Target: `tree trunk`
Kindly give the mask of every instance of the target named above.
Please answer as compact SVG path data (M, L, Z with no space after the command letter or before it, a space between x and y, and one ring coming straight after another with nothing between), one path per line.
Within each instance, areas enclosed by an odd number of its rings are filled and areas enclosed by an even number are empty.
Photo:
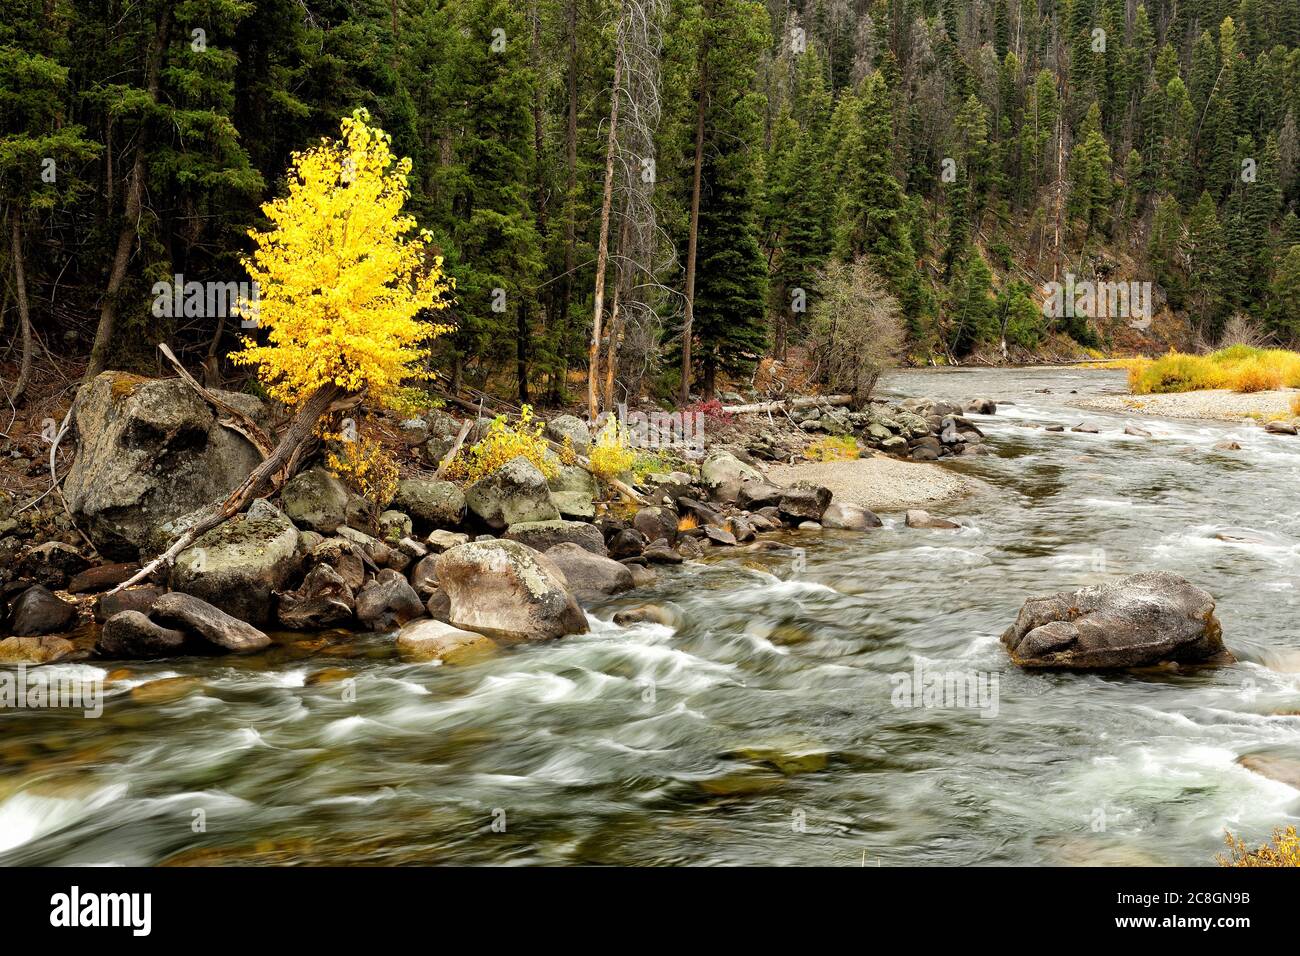
M24 402L24 394L30 380L34 347L33 336L26 285L25 268L22 245L21 215L19 207L15 204L10 207L11 229L11 252L13 260L16 292L22 341L22 350L20 371L10 399L16 407Z
M684 310L682 337L682 360L679 404L683 407L689 405L692 370L692 346L696 268L706 108L707 64L707 49L702 47L700 55L700 80L697 92L697 109L693 173L687 255L685 267Z
M132 247L137 238L143 199L145 168L145 155L148 144L147 128L143 123L138 139L125 202L124 218L102 303L100 316L84 380L88 382L105 369L116 322L118 294L124 281ZM158 100L161 66L171 27L172 5L164 3L149 51L145 69L145 88L151 99Z
M576 267L576 243L577 139L577 0L567 0L566 6L568 37L568 51L566 75L567 96L566 151L566 168L567 172L564 235L564 272L561 282L558 322L559 370L550 387L551 404L559 406L567 383L569 322L573 283L573 273Z
M521 296L521 301L517 309L516 355L518 386L518 395L521 405L529 403L528 372L529 344L529 310L526 297Z
M594 422L599 412L599 357L606 274L608 261L609 230L612 200L619 100L621 95L622 69L622 50L620 41L616 43L613 85L606 157L598 250L593 317L593 325L588 351L588 410L590 420ZM622 10L620 6L620 28L621 32Z
M301 445L312 438L317 422L340 399L347 395L341 387L328 385L317 389L300 407L274 449L248 476L243 483L222 500L209 504L204 517L179 537L161 554L146 564L139 572L108 593L114 593L145 579L160 567L169 566L179 554L205 533L243 510L267 485L274 492L289 478L287 465L294 461Z

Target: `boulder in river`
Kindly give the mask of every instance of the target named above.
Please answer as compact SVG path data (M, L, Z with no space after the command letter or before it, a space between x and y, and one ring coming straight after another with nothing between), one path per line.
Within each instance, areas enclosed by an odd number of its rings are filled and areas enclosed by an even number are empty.
M801 484L797 484L784 490L778 507L781 517L788 522L820 521L832 499L832 492L824 487Z
M549 558L516 541L494 540L472 542L449 550L438 557L437 575L440 586L450 601L450 624L506 640L546 640L573 633L585 633L588 629L586 618L568 588L564 575Z
M106 558L123 560L138 558L140 548L148 545L154 530L230 493L262 460L261 454L243 435L220 424L211 408L181 379L150 380L120 372L104 372L79 391L76 403L77 455L64 483L64 491L71 513ZM261 401L247 394L214 391L217 396L259 421L266 417Z
M497 645L489 637L476 632L463 630L437 620L422 619L404 625L397 636L396 647L403 657L415 661L440 661L446 664L458 664L469 663L492 656L497 651Z
M76 653L76 646L65 638L57 636L13 636L0 640L0 663L29 664L37 664L52 663L70 657Z
M111 617L104 624L96 644L96 649L101 655L117 658L152 658L176 655L186 640L185 632L161 626L139 611L125 610Z
M562 543L549 548L544 554L563 574L568 586L579 602L588 603L632 589L634 585L633 575L627 566L609 558L596 554L577 543Z
M271 621L273 592L281 590L301 566L302 558L298 550L298 530L286 516L263 499L258 499L248 511L208 531L178 555L171 573L171 586L174 590L192 594L238 618L259 625Z
M171 592L162 596L155 602L151 615L154 620L162 624L194 633L216 646L235 653L248 653L262 650L271 643L266 634L244 621L234 617L193 595L179 592Z
M277 618L282 625L290 629L301 630L339 626L351 620L355 605L354 591L330 564L320 563L311 569L298 589L278 594Z
M384 569L356 594L356 616L358 621L373 631L389 630L423 616L425 612L424 604L415 590L402 574L391 569Z
M1213 597L1173 572L1143 572L1113 582L1027 601L1002 639L1014 662L1026 668L1087 670L1141 667L1167 662L1185 663L1228 662L1233 658L1224 648Z
M883 526L881 519L871 511L851 503L832 501L823 514L821 521L822 526L829 529L863 531Z
M961 528L960 524L952 520L932 515L921 509L908 509L905 515L905 525L910 528L951 530Z

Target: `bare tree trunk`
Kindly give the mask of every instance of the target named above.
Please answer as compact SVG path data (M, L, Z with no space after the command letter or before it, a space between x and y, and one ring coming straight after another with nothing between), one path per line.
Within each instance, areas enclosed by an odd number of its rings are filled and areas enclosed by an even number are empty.
M573 273L576 267L575 214L577 180L577 0L567 0L566 5L568 40L568 52L566 72L567 100L566 147L566 191L564 235L564 274L561 282L558 324L558 340L560 344L559 373L551 383L550 394L552 404L558 405L567 383L568 363L567 349L568 341L570 308L573 286Z
M594 421L599 413L599 356L606 275L608 259L609 230L613 188L618 114L622 80L622 50L620 41L616 42L613 84L605 168L593 314L593 325L588 351L588 409L590 420ZM621 33L622 10L620 6L620 21L619 28Z
M618 362L618 345L622 327L623 313L620 309L621 301L625 299L628 291L630 268L623 259L626 255L629 231L629 219L625 218L620 229L619 253L621 265L616 268L616 281L610 321L608 326L604 375L604 408L614 408L614 391Z
M13 260L16 292L22 341L22 355L19 375L10 399L16 405L20 405L24 402L25 392L30 380L34 348L33 336L27 292L22 244L21 215L19 207L14 205L10 207L11 231L11 252Z
M143 204L147 135L142 128L135 147L136 151L125 201L124 218L101 308L100 317L84 380L88 382L105 369L117 315L117 297L125 278L132 246L138 237L139 221ZM151 98L156 101L158 97L162 59L168 40L172 19L172 6L164 3L149 51L145 71L145 88Z
M702 48L700 56L700 80L697 92L697 109L693 173L687 255L685 267L684 310L682 337L682 361L679 403L683 407L689 404L692 369L692 347L696 269L706 108L707 64L707 50Z

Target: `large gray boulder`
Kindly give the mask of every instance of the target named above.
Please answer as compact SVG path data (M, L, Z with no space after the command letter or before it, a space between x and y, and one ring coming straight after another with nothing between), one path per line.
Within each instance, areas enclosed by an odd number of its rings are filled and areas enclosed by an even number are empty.
M1138 667L1167 662L1192 663L1231 661L1231 655L1224 649L1213 597L1175 573L1160 571L1135 574L1118 581L1026 601L1013 624L1001 637L1014 662L1025 668L1088 670Z
M258 499L245 514L237 516L202 535L193 545L179 554L172 569L170 584L174 590L194 595L239 619L261 625L272 619L273 592L280 591L301 567L302 558L298 548L298 530L286 516L263 499Z
M550 521L522 522L511 525L504 536L508 540L517 541L541 552L545 552L558 544L573 543L597 555L606 556L608 552L602 533L595 525L578 521L554 520Z
M466 498L459 488L451 482L421 479L406 479L400 482L391 506L410 516L422 531L453 528L459 525L465 516Z
M577 453L586 455L590 449L592 444L591 432L587 424L581 419L571 415L562 415L548 422L545 427L544 432L545 436L558 444L563 445L566 438L570 439L572 446Z
M569 587L579 602L586 604L632 589L634 585L634 578L628 566L606 557L596 554L576 543L562 543L545 550L545 555L563 574Z
M588 629L586 618L569 590L563 573L545 556L518 542L497 540L471 542L451 549L438 557L437 580L450 601L449 623L456 627L474 631L505 640L546 640L573 633L585 633Z
M341 525L346 523L348 501L350 496L347 487L335 476L322 467L313 467L298 474L286 484L281 492L281 505L286 516L298 526L325 535L331 534Z
M183 631L161 626L139 611L127 610L114 615L105 622L95 645L97 652L105 656L119 658L153 658L177 655L187 639Z
M512 459L494 473L474 483L465 493L466 504L471 511L492 528L501 529L522 522L559 520L560 515L550 498L547 482L542 472L524 457L520 456Z
M358 621L373 631L386 631L402 625L409 621L423 616L425 612L424 603L402 574L391 569L382 569L377 576L356 594L356 616Z
M763 482L763 475L756 468L743 462L730 452L719 450L711 453L701 464L701 479L706 488L713 489L733 481L738 485L745 482Z
M197 635L210 643L233 653L250 653L264 649L272 643L266 634L244 621L234 617L191 594L172 592L161 596L154 605L151 616L157 623Z
M262 461L261 455L243 435L219 424L210 406L180 379L149 380L119 372L104 372L81 390L76 401L77 455L64 483L64 492L73 516L103 554L112 559L135 559L150 540L150 531L227 495ZM253 396L216 390L216 395L260 422L265 420L264 406Z

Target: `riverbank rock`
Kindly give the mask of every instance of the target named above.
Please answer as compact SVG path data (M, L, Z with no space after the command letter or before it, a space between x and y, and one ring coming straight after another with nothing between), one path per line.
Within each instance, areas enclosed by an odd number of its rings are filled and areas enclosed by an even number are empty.
M720 450L712 452L702 462L700 470L702 483L706 488L713 490L725 485L733 484L737 489L745 482L762 482L763 476L756 468L743 462L730 452Z
M77 455L64 483L64 493L73 516L105 557L118 560L136 559L155 528L223 497L239 485L263 459L255 447L240 434L219 424L211 408L180 379L150 380L119 372L104 372L82 389L76 400ZM250 395L215 390L215 395L261 422L266 417L261 401Z
M1013 625L1001 637L1014 662L1023 667L1084 670L1140 667L1166 662L1189 663L1231 661L1222 644L1220 623L1214 613L1215 599L1177 574L1161 571L1138 573L1115 582L1026 601Z
M536 467L524 457L518 455L492 474L474 483L465 493L467 507L491 528L502 529L521 522L550 521L559 519L560 515L550 498L546 479Z
M271 643L266 634L244 621L234 617L193 595L185 593L171 592L160 597L154 605L150 617L159 623L194 633L217 646L235 653L252 653L263 649Z
M25 664L40 664L51 663L68 658L76 653L76 646L66 638L55 636L14 636L0 640L0 663Z
M314 467L299 473L284 486L280 494L281 506L285 515L299 527L326 535L332 534L339 526L346 523L348 502L350 497L347 487L336 477L322 467Z
M545 436L558 444L563 445L566 438L570 440L575 451L584 456L589 452L592 444L592 438L588 425L581 419L571 415L562 415L546 423L544 431Z
M51 634L69 629L77 618L77 606L61 599L40 584L25 589L11 605L10 631L17 636L35 636Z
M193 545L179 554L171 573L171 589L194 595L238 618L259 625L271 621L273 593L282 589L301 566L297 528L284 514L260 498L246 513L235 517L202 535Z
M116 614L105 622L95 646L97 652L104 656L120 658L150 658L171 656L176 654L184 643L187 636L182 631L161 626L139 611L127 610Z
M389 630L423 616L425 612L424 604L415 590L402 574L392 569L384 569L357 593L355 613L358 621L373 631Z
M1273 420L1265 423L1264 427L1266 432L1279 435L1296 436L1298 433L1297 425L1289 421Z
M342 625L351 620L355 606L354 591L332 566L323 563L315 566L309 571L298 589L278 594L276 617L284 627L295 630L317 629Z
M634 585L634 577L629 567L609 558L599 555L577 543L562 543L547 549L544 554L563 574L568 586L579 602L588 603L632 589Z
M70 594L96 593L108 590L126 581L139 570L139 564L132 562L121 562L101 565L89 568L75 575L68 584L67 589Z
M70 545L57 541L49 541L32 548L20 557L17 563L17 577L53 589L63 588L71 578L89 566L89 561Z
M504 535L505 540L517 541L543 553L560 544L572 543L600 557L608 556L608 552L603 536L595 525L583 522L563 520L524 522L511 525Z
M447 481L416 479L407 479L400 482L391 506L409 516L423 530L455 528L463 520L466 510L466 497L456 485Z
M506 640L546 640L573 633L584 633L589 629L585 617L567 586L563 573L547 557L515 541L493 540L472 542L449 550L438 557L437 575L440 586L450 601L450 624Z
M792 523L807 521L819 522L832 501L832 493L828 488L803 484L797 484L785 490L781 497L778 507L781 518Z
M463 630L437 620L418 620L403 626L396 639L397 650L404 658L420 662L437 660L447 664L471 663L492 656L498 649L496 643L486 636L476 632Z

